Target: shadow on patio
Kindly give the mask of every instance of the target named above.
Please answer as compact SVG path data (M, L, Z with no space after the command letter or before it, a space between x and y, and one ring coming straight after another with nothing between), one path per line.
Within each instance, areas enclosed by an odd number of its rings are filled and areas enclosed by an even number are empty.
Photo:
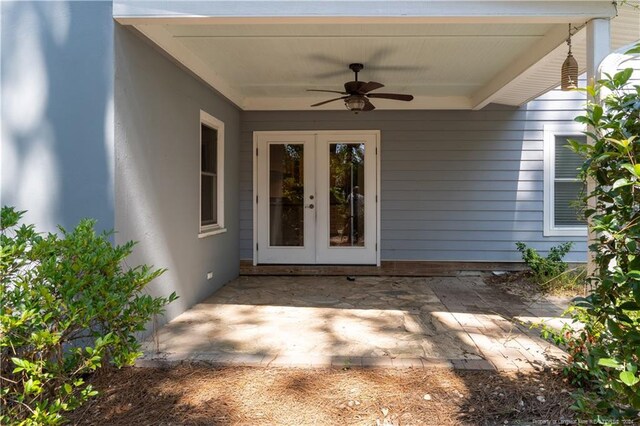
M196 361L227 365L253 365L299 367L350 366L412 368L444 367L464 369L524 370L547 366L564 356L563 352L512 320L519 318L535 319L560 316L562 309L551 304L526 305L516 296L506 294L484 284L481 277L358 277L354 282L342 277L272 277L242 277L230 283L210 298L189 310L159 330L153 340L145 343L145 356L138 365L154 365L190 361Z

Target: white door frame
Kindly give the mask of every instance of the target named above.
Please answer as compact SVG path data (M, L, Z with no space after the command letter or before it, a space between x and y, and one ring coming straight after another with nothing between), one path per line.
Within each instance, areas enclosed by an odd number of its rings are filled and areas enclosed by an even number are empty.
M380 163L381 158L380 151L380 147L381 139L379 130L328 130L324 131L253 131L253 191L252 195L253 217L253 266L258 264L258 201L256 197L258 193L258 178L257 174L258 166L258 148L259 136L306 135L311 135L315 136L324 135L340 135L351 136L358 135L375 136L375 156L376 172L375 193L376 205L375 209L376 219L375 239L376 245L375 255L376 257L376 265L380 266L381 260L380 256L381 220L381 214L380 179L381 174Z
M316 260L316 223L317 209L307 207L318 203L314 200L315 194L316 161L315 157L316 146L315 135L295 133L281 133L272 136L266 135L258 135L257 142L261 157L256 171L257 181L257 193L263 200L253 200L259 202L255 205L258 229L256 247L260 247L259 256L262 263L279 263L280 259L285 259L294 264L313 264ZM303 200L304 205L303 212L303 246L278 247L270 245L269 238L272 232L270 219L271 215L269 199L270 189L270 169L269 165L270 153L269 147L286 144L294 144L303 146L304 191Z

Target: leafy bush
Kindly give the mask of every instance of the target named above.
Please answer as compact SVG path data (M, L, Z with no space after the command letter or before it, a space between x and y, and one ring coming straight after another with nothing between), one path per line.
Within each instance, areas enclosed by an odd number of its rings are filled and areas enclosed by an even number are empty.
M83 220L71 233L60 227L60 235L50 234L44 236L37 233L33 225L18 225L23 214L8 206L1 209L0 260L0 298L2 302L0 313L0 349L2 357L0 399L2 405L0 424L57 424L63 422L63 413L81 405L97 392L85 382L87 374L107 365L123 366L132 364L141 351L134 334L143 330L153 315L161 313L165 305L174 300L176 296L154 298L141 293L145 286L164 271L142 266L122 269L124 260L131 253L134 242L114 247L109 240L109 234L96 234L93 220Z
M563 273L567 270L568 265L562 260L573 246L573 242L567 242L555 247L550 248L548 256L543 258L535 249L528 247L523 242L517 242L516 246L518 250L522 255L522 259L539 280L547 280L557 276Z
M591 279L595 288L589 296L577 299L569 314L584 327L576 330L569 328L549 336L567 347L571 356L567 371L581 390L576 396L575 408L596 420L637 419L640 408L640 378L638 374L640 359L640 110L640 86L628 85L633 69L626 69L598 82L597 86L586 89L594 99L604 88L610 92L603 100L603 105L589 104L584 115L575 120L589 125L593 130L585 133L594 140L593 145L570 141L571 147L586 158L581 173L582 179L594 181L595 187L587 196L585 201L592 200L592 206L584 212L597 236L590 247L595 259L596 271Z

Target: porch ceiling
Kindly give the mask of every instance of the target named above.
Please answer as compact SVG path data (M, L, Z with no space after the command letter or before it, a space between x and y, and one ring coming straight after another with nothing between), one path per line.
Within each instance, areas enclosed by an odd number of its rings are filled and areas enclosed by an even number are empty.
M357 61L366 65L359 78L381 82L386 86L381 92L412 93L416 100L407 103L376 99L374 104L380 109L478 109L491 102L513 105L519 105L558 85L560 65L566 54L567 22L560 22L557 16L547 22L517 23L491 20L468 22L420 22L377 19L372 21L354 19L339 22L287 19L250 20L240 23L238 19L209 21L190 18L187 24L179 19L172 21L165 19L156 23L147 19L138 24L133 20L127 21L160 47L244 110L308 110L311 104L331 98L331 94L309 93L305 89L341 90L343 83L352 79L353 74L346 66ZM629 8L612 22L612 45L614 49L640 38L640 12ZM580 64L585 65L586 39L582 31L574 37L574 51ZM342 102L333 102L317 109L344 109Z

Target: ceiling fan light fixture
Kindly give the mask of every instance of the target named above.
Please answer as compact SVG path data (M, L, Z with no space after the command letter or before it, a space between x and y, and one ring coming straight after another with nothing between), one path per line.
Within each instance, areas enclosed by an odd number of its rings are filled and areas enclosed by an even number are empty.
M356 112L361 111L363 110L366 105L366 101L363 97L355 96L351 96L345 100L345 105L348 110Z
M319 92L336 93L344 96L342 96L313 104L310 107L316 107L340 100L344 101L346 109L355 113L362 111L370 111L375 110L375 106L370 102L369 98L379 98L402 101L409 101L413 100L413 95L390 93L369 93L385 86L380 83L372 81L358 81L358 73L365 67L359 63L353 63L348 66L355 74L353 81L349 81L344 84L344 91L329 90L309 89L306 91L315 92Z

